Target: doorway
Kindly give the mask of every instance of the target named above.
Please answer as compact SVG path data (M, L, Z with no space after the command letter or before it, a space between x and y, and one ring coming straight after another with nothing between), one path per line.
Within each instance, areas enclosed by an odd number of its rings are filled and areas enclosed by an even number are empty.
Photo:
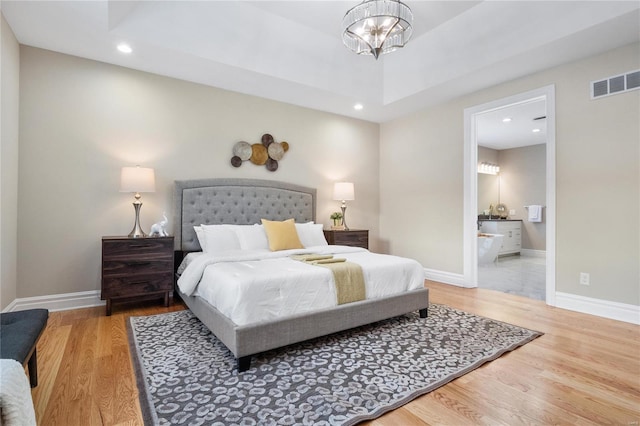
M509 107L519 107L537 102L543 101L545 106L546 136L546 153L544 154L546 170L546 194L544 202L544 216L546 228L544 235L546 239L545 266L544 274L546 287L544 291L546 303L550 305L555 305L555 89L553 85L534 90L465 109L464 113L465 133L464 184L464 282L467 287L477 287L479 278L478 269L478 173L478 157L479 125L482 117ZM524 210L524 205L516 207Z

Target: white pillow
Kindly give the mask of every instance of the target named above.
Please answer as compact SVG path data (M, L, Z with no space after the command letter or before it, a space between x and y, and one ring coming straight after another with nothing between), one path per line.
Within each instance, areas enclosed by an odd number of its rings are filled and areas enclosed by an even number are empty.
M199 256L200 256L204 253L201 252L190 252L184 257L181 263L176 272L179 275L181 275L189 264Z
M235 231L239 240L241 250L249 250L264 249L269 250L269 246L267 236L263 226L256 224L255 225L235 226Z
M324 235L323 230L323 224L315 224L312 222L307 223L301 224L296 223L296 229L298 233L299 238L302 244L305 248L309 247L318 246L324 246L329 245Z
M194 230L196 234L198 241L203 252L206 252L206 246L205 248L206 241L204 236L204 232L201 226L193 226Z
M234 230L235 225L226 225L201 225L205 242L203 250L204 252L218 254L241 249L239 238Z

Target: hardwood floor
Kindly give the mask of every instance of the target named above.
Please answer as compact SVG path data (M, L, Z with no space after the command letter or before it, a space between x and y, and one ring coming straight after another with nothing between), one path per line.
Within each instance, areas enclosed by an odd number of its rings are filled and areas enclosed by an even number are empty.
M441 424L446 425L501 425L594 424L638 425L640 421L640 326L549 307L542 302L484 289L464 289L427 281L432 302L444 304L477 314L544 332L544 336L482 367L367 424L372 426ZM125 321L129 316L148 315L184 309L179 303L166 309L156 303L116 305L112 316L106 318L103 307L51 313L47 327L38 345L39 385L32 392L39 425L141 425L142 421L130 355Z

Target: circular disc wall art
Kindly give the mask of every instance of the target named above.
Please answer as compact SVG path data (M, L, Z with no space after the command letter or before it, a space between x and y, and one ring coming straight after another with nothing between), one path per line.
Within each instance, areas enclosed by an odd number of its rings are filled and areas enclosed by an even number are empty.
M283 158L285 152L284 149L280 143L274 142L269 145L267 150L268 154L271 159L279 161Z
M266 169L272 172L277 170L278 166L278 161L273 159L274 158L268 158L266 162Z
M262 144L266 147L267 147L272 143L274 142L274 139L272 135L268 134L264 134L261 139Z
M252 152L250 160L253 163L257 165L264 165L268 158L267 148L263 145L259 144L252 144Z
M249 160L252 154L252 149L249 143L244 141L240 141L235 144L233 148L233 155L239 157L241 161Z
M271 134L266 133L261 136L261 142L252 144L244 141L237 142L233 147L233 155L230 161L233 167L240 167L244 161L249 161L257 165L265 165L268 170L273 172L277 170L279 166L279 162L290 148L289 143L285 141L280 142L276 142Z

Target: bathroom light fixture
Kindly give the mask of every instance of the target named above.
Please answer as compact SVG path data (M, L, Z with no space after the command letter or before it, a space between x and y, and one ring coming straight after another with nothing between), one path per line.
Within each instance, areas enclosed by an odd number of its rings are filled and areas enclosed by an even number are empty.
M355 53L365 55L373 55L377 60L379 55L389 53L403 47L411 39L413 16L411 9L405 4L398 0L365 0L345 13L342 23L342 37L344 45Z
M354 109L359 111L363 109L363 105L359 103L358 103L354 105Z
M123 43L121 43L117 45L118 52L119 51L123 53L128 54L132 53L132 49L129 44Z
M505 123L511 122L512 120L512 118L508 117L504 117L502 121Z
M155 180L154 169L150 168L144 168L137 166L135 167L123 167L121 171L121 183L120 192L126 192L135 193L135 200L133 204L135 211L135 221L133 229L128 236L132 238L146 237L148 235L142 231L139 220L140 209L142 205L140 192L155 192Z
M346 201L355 199L354 192L354 184L350 182L336 182L334 185L333 200L338 200L342 201L341 209L342 211L342 225L344 228L344 230L350 230L346 224L345 219L346 205Z
M487 174L497 175L500 171L500 167L498 165L486 162L483 162L478 165L478 173Z
M532 130L533 133L537 133L541 131L541 129L537 128L536 128Z

